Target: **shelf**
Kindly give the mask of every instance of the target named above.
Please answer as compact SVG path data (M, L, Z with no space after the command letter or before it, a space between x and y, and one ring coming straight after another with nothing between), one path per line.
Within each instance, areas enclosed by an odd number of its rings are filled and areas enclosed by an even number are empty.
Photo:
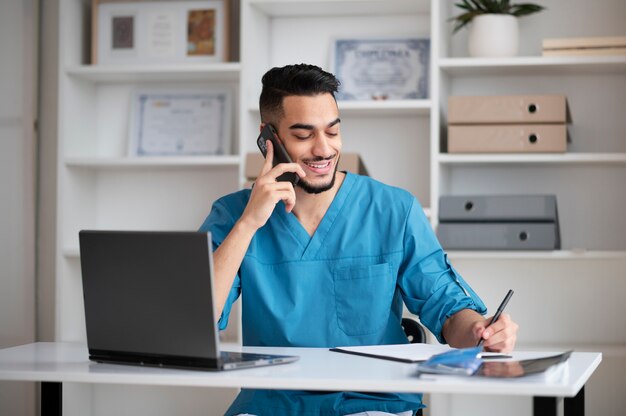
M626 56L545 57L537 56L530 57L500 58L444 58L439 61L439 65L442 71L451 75L462 75L469 76L478 75L483 76L506 75L555 75L578 74L626 74Z
M452 250L447 252L450 259L455 260L553 260L626 260L626 251L596 251L574 250L538 251L456 251ZM68 258L77 258L80 256L78 248L67 248L63 250L63 255Z
M447 252L450 258L454 260L468 259L471 260L626 260L626 251L610 251L576 250L533 251L456 251L452 250Z
M64 248L62 252L64 257L70 259L75 259L80 258L80 251L78 247L74 248Z
M426 115L430 114L432 104L431 100L392 100L390 101L339 101L338 106L341 114L357 116L393 116L406 115L410 116L421 115Z
M214 64L186 64L152 65L148 66L142 65L135 65L97 66L92 65L72 66L67 68L66 73L70 76L88 81L113 83L120 82L154 82L158 81L167 82L196 81L239 81L241 69L241 63L216 63Z
M340 115L361 116L373 117L378 116L384 117L395 116L411 116L430 115L432 104L432 100L390 100L388 101L337 101ZM258 103L250 103L247 110L253 113L259 113Z
M442 164L509 164L513 163L522 164L598 164L602 165L609 164L626 164L626 153L566 153L564 154L442 154L438 155L437 160Z
M249 3L269 16L278 17L303 16L331 16L382 15L419 13L430 14L430 0L397 0L393 1L385 0L253 0Z
M198 156L176 157L141 157L133 158L127 157L115 158L93 157L76 157L68 158L64 161L67 167L76 168L99 169L125 169L158 168L194 168L217 167L238 167L240 163L240 156Z

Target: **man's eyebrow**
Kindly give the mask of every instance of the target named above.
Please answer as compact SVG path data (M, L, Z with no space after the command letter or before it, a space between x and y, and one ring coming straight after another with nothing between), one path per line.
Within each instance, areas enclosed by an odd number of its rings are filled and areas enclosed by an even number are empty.
M330 123L329 123L327 127L331 127L335 125L340 123L341 122L340 118L338 118L336 119Z
M297 123L290 126L289 129L296 129L313 130L315 126L308 124Z
M315 127L313 125L300 123L297 123L290 126L289 129L297 129L310 130L314 130ZM341 122L340 118L338 118L330 122L327 126L327 128L331 127Z

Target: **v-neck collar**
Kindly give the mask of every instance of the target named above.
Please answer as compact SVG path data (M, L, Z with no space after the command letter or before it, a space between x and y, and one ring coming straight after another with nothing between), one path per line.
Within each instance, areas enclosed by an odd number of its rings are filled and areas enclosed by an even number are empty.
M286 212L284 205L281 200L278 210L279 216L285 225L292 233L302 247L303 251L301 256L301 260L314 259L322 245L335 220L341 211L357 178L352 174L346 171L345 177L338 191L313 235L309 235L303 226L294 214Z

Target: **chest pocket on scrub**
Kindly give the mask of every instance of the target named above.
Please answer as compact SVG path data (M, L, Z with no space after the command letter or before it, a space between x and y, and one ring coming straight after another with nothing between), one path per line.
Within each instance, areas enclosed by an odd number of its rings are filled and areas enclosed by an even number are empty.
M390 312L391 303L395 287L395 281L391 273L391 266L388 262L381 264L337 269L334 273L334 283L336 307L339 328L346 334L350 336L373 334L383 329L387 323Z

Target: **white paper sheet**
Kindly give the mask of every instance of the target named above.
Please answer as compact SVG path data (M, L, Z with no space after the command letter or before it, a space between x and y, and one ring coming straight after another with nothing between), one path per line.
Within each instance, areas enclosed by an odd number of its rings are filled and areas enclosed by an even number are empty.
M414 362L425 361L433 355L448 351L452 348L446 345L442 345L419 343L414 344L383 345L369 346L347 347L338 347L335 349L346 352L383 358Z

